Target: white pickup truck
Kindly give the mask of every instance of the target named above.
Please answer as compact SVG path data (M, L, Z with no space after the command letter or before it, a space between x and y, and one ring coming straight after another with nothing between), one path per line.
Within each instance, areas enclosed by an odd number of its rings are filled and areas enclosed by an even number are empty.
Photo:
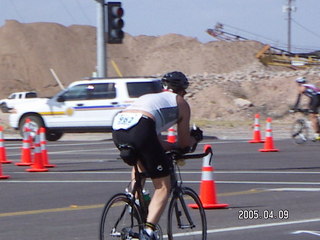
M30 92L16 92L9 95L8 98L0 100L0 107L2 111L2 112L7 113L16 105L14 104L20 103L20 102L35 98L37 98L37 94L36 92L32 92L28 91Z
M92 79L74 82L66 89L51 98L38 98L31 102L23 102L16 105L11 111L9 118L10 126L22 133L26 123L26 119L30 119L28 126L32 132L36 132L40 127L46 127L46 140L53 141L59 140L64 132L105 132L110 131L113 119L116 113L128 106L138 97L144 94L159 92L162 90L161 80L156 78L143 78L121 78L99 79Z

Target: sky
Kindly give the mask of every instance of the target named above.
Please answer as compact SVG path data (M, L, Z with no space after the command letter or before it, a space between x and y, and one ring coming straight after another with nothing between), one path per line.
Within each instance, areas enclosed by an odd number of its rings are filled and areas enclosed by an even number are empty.
M205 32L209 28L213 28L218 23L222 23L226 32L238 35L247 39L257 40L263 43L286 50L288 42L288 14L283 11L283 7L288 4L288 0L124 0L120 0L125 13L123 18L125 22L124 31L134 36L142 35L157 36L173 33L193 37L204 43L217 40ZM14 19L22 23L43 22L53 22L68 26L75 24L97 26L97 8L98 4L96 0L0 0L0 26L5 25L5 20ZM291 51L296 52L306 52L320 50L320 0L292 0L292 6L296 9L292 12L291 31Z

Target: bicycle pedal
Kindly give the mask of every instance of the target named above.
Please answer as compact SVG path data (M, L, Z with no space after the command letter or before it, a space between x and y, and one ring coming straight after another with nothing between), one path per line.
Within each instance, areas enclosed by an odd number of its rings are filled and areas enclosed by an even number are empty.
M123 228L121 232L121 239L125 240L130 239L139 239L139 233L133 232L131 228L127 227L128 228Z

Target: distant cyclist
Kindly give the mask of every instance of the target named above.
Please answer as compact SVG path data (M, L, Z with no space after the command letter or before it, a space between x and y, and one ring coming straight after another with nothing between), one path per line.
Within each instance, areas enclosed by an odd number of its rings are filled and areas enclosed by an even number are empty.
M135 163L134 159L139 159L138 165L141 170L147 172L152 180L155 190L148 209L147 223L144 232L140 239L145 240L158 240L154 233L155 227L159 220L165 208L170 192L171 185L170 178L170 171L172 164L165 155L166 151L178 148L188 153L198 142L202 140L202 131L198 128L190 132L190 108L184 97L189 84L187 77L183 73L175 71L165 74L162 79L162 83L164 87L164 91L160 93L147 94L140 97L131 105L123 111L117 114L113 122L113 139L115 144L120 151L120 155L130 166ZM168 130L173 124L177 124L177 143L170 143L160 140L160 132Z
M320 139L320 130L318 116L320 104L320 89L315 86L315 85L311 84L307 84L307 81L305 77L300 77L296 79L296 83L298 84L298 96L295 104L293 108L293 110L297 109L299 106L301 99L302 95L306 96L310 99L309 103L310 121L312 122L312 126L315 132L314 139L315 140L319 141Z

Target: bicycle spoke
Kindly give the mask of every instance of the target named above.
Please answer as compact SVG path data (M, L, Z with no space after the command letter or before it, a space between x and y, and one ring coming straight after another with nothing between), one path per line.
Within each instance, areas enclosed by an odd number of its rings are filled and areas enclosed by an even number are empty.
M296 144L303 144L307 142L308 141L309 133L309 129L308 125L306 121L302 119L298 119L297 122L296 120L292 126L291 132L291 136L293 140Z
M206 240L206 220L205 213L202 207L195 209L188 207L191 204L195 204L200 205L198 196L194 191L188 188L185 188L180 197L173 197L171 201L169 206L168 219L168 240L178 239L191 240L195 239Z
M111 240L120 239L118 240L127 239L139 239L139 234L142 226L141 217L135 204L133 208L130 205L130 199L124 194L119 194L113 197L106 205L101 218L100 229L100 240Z

